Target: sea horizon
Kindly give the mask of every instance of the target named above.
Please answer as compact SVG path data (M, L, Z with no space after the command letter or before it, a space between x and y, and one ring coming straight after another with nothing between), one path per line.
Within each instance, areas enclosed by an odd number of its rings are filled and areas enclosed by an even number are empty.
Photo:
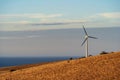
M77 56L72 57L74 56L66 56L64 57L60 56L56 57L58 56L54 57L50 56L52 57L0 57L0 68L4 67L15 66L23 65L30 64L42 63L47 62L52 62L64 60L69 60L71 58L75 59L76 58L80 58Z

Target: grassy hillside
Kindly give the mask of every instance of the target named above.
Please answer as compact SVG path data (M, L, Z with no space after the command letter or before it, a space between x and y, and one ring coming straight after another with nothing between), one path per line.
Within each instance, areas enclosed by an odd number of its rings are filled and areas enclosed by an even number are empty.
M17 70L1 72L0 75L0 80L120 80L120 52L114 52L116 53L111 53L97 56L93 56L86 58L71 60L69 63L66 59L66 61L55 62L46 64L41 64L29 67L20 68ZM7 69L5 69L0 69L0 71L3 71ZM27 66L29 66L28 64ZM12 68L13 70L13 67Z

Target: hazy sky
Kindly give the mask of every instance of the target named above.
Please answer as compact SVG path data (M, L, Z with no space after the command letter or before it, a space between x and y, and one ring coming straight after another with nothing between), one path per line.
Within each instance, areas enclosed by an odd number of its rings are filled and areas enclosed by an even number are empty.
M94 51L91 50L91 52L96 53L105 50L111 51L112 50L118 50L120 47L118 44L120 38L118 34L120 32L116 29L120 29L120 0L0 0L0 56L69 56L74 55L76 56L80 54L78 53L83 53L84 48L80 49L80 45L83 39L84 34L81 28L84 24L86 28L108 28L112 27L111 29L107 29L111 31L111 32L101 29L104 31L102 31L104 37L99 39L97 42L95 40L95 44L96 43L100 43L95 45L94 42L92 42L93 45L100 48L95 51L93 47L92 48ZM103 37L97 33L95 29L92 29L92 34L99 37ZM101 32L99 29L96 29L99 33ZM110 35L109 37L110 33L114 38L115 36L114 40ZM113 44L116 47L112 47ZM106 42L106 44L102 43ZM104 45L104 47L100 46ZM108 39L105 38L108 37Z

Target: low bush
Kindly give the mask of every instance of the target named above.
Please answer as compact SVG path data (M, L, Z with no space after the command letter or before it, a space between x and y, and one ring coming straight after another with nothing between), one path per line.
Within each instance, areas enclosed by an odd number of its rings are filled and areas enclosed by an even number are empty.
M102 51L100 54L100 55L107 54L109 53L105 51Z
M15 69L11 69L10 72L17 71Z

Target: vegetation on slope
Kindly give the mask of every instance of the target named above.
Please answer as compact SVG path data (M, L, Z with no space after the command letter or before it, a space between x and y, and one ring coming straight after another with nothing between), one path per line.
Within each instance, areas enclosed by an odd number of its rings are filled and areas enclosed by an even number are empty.
M69 64L68 61L63 61L57 62L41 65L28 68L26 68L18 70L12 72L8 71L10 72L1 73L0 76L0 80L120 80L120 52L115 52L117 53L110 53L105 55L93 56L86 58L80 59L70 60Z

